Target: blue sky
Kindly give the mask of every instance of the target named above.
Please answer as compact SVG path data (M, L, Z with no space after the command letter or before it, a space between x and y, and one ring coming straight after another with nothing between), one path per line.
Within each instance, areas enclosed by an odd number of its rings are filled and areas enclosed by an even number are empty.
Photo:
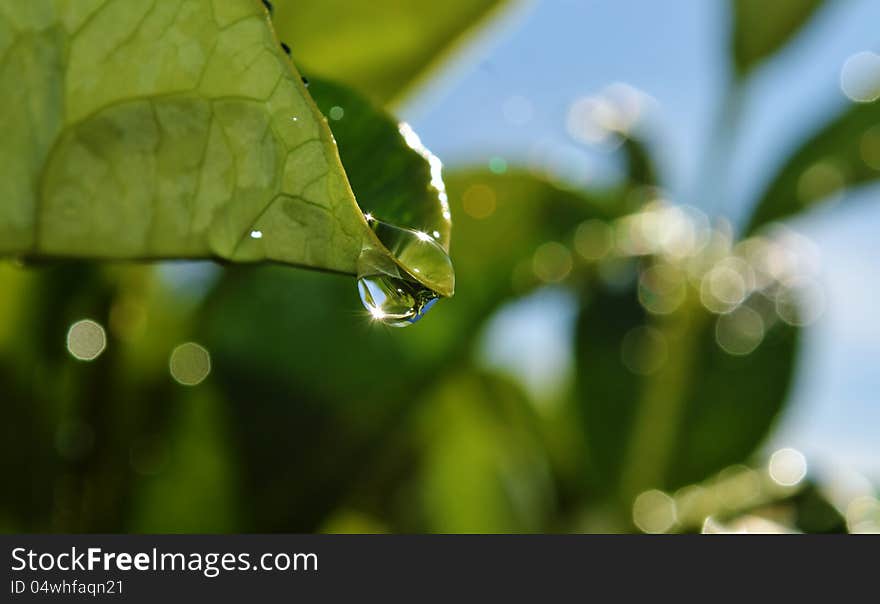
M608 152L578 144L566 132L565 115L572 102L617 81L629 84L654 98L649 123L651 143L660 158L664 185L674 200L742 220L751 202L778 165L803 138L849 102L839 87L840 70L846 58L859 51L880 49L880 1L866 0L833 1L784 51L758 71L748 84L736 143L727 160L726 178L707 172L704 159L716 150L710 137L724 94L728 70L727 47L728 15L726 2L701 0L548 0L515 4L494 25L469 41L433 83L406 102L400 112L448 166L482 164L495 154L515 163L527 163L551 148L554 168L561 176L601 179L615 168ZM874 311L880 290L875 279L880 262L880 188L849 193L839 204L793 221L791 226L817 243L825 313L807 331L792 404L767 446L793 446L805 451L814 469L851 468L880 479L880 370L877 362L880 321ZM504 325L488 335L489 356L502 365L535 365L535 357L507 358L499 353L515 342L548 355L566 356L570 316L565 296L551 292L508 311L495 322ZM531 119L511 121L504 108L511 97L528 100Z

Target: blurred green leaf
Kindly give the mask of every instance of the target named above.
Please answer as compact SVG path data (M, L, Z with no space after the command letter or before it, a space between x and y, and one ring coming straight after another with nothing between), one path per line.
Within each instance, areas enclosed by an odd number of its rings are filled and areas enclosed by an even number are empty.
M0 77L7 94L0 119L7 138L0 155L0 192L7 201L0 208L0 253L51 257L130 258L209 257L241 262L266 260L354 274L365 244L391 257L368 226L349 188L330 130L278 42L262 4L253 0L207 1L160 0L135 7L107 1L5 4L0 25L5 34L5 65ZM385 119L363 108L358 119Z
M578 323L576 346L578 387L594 480L603 489L629 503L632 496L648 488L673 489L699 480L728 465L744 461L762 440L784 404L793 373L798 331L779 321L769 328L761 344L750 354L738 357L723 350L716 341L715 318L696 302L688 304L668 316L657 318L646 313L633 286L618 288L601 287L587 294Z
M210 351L213 365L212 377L230 413L230 442L241 464L241 485L251 495L242 502L243 531L314 531L324 525L328 514L346 501L357 480L373 462L403 413L420 402L420 393L443 373L450 354L445 344L430 341L422 328L437 318L441 305L412 329L396 330L373 322L358 302L354 279L287 270L282 267L228 270L201 310L199 340Z
M25 301L16 326L14 354L0 354L0 378L10 372L8 396L3 399L4 422L12 428L2 444L3 460L21 460L18 451L30 449L36 441L41 443L39 454L28 455L28 463L15 465L42 478L33 490L3 492L0 508L14 509L19 522L36 530L111 532L124 530L130 518L131 456L135 444L161 434L167 412L175 403L174 390L163 359L144 370L134 370L130 351L110 320L117 298L119 282L110 275L112 271L85 263L66 263L56 266L27 269ZM90 363L78 360L68 353L66 338L71 324L86 316L105 326L106 349ZM48 489L50 493L41 505L35 505L31 498ZM173 337L173 331L158 329L154 332L158 338Z
M798 529L806 533L847 533L847 527L846 520L828 499L818 484L810 482L795 495L792 499L795 515L794 521Z
M444 2L421 3L402 0L380 0L366 3L347 0L312 1L278 0L275 4L275 26L281 39L290 45L297 60L306 71L351 85L379 102L385 103L399 94L430 64L434 62L457 40L501 3L497 0L451 0Z
M768 2L761 0L733 0L733 53L736 70L741 75L746 74L779 49L804 25L822 4L825 0L775 0Z
M812 207L817 204L836 199L844 188L880 179L880 101L866 104L854 104L821 130L808 139L781 168L772 179L756 206L746 229L746 233L752 233L769 222L787 217Z
M131 531L141 533L196 532L235 532L239 500L238 469L233 459L234 448L230 448L227 409L209 389L183 390L170 414L168 429L161 433L135 439L131 447L130 460L139 479L133 486Z
M423 527L432 532L525 532L542 530L553 495L546 459L536 429L537 419L525 396L510 383L490 375L462 374L446 380L423 401L417 414L417 438L421 462L409 495L414 495L424 514Z

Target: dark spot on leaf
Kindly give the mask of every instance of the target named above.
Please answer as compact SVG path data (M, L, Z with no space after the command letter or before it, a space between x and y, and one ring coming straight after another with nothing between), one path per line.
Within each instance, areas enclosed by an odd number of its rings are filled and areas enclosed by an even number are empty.
M281 41L281 46L284 51L288 56L288 57L291 56L291 52L290 48L286 43L282 42Z

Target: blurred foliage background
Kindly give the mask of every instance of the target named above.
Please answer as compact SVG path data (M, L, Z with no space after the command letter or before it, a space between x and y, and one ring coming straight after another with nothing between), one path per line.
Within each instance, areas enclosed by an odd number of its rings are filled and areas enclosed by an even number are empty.
M618 85L571 108L567 128L579 144L600 146L619 161L621 177L583 186L566 185L502 158L469 167L443 156L454 221L452 253L457 275L457 293L412 329L395 330L370 322L357 300L353 279L274 266L221 267L208 264L127 265L78 263L0 263L0 477L0 531L189 532L701 532L871 532L880 530L880 505L873 490L846 498L810 472L803 454L789 447L769 452L762 444L788 402L804 330L811 322L810 277L794 236L777 222L837 196L841 189L880 178L880 112L877 55L871 55L850 87L852 105L813 127L815 134L787 156L745 213L744 227L668 199L656 164L664 143L646 144L639 92ZM275 26L303 73L333 79L390 108L430 79L449 51L510 8L499 1L461 0L441 2L275 2ZM576 299L571 368L539 364L539 388L484 361L487 331L510 306L557 294ZM759 68L812 20L822 18L821 0L730 1L729 76L718 136L732 136L740 93Z

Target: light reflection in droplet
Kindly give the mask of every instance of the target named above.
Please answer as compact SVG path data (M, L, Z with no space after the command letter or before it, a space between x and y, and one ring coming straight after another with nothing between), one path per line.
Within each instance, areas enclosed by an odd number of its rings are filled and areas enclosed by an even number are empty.
M880 98L880 55L869 51L863 51L850 56L843 65L840 76L840 84L842 92L851 100L857 102L871 102Z
M258 230L252 230L250 233L250 237L253 239L261 239L263 235L262 231Z
M784 448L776 451L771 455L768 466L769 475L773 481L782 486L788 487L797 485L806 476L807 470L807 463L803 454L795 449L791 448Z
M106 334L104 328L98 323L89 319L83 319L72 324L67 333L67 349L74 358L84 361L92 361L102 354L106 347Z
M658 534L669 532L675 526L677 519L677 514L675 501L670 496L660 490L649 490L638 495L633 503L632 516L634 524L645 533Z
M178 346L172 351L169 361L169 370L173 378L182 385L195 386L202 382L209 374L211 370L211 361L209 352L199 344L192 342L187 342Z

